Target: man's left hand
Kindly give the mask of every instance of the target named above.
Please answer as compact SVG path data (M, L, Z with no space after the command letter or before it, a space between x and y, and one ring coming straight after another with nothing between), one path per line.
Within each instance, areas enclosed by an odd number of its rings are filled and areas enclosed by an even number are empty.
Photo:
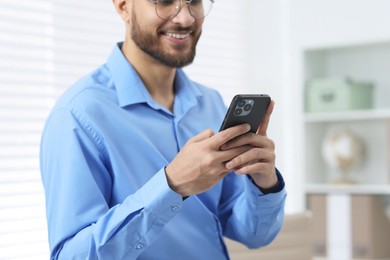
M252 133L247 133L236 138L221 146L221 150L228 150L236 147L245 146L247 147L246 151L226 163L225 166L228 170L233 170L238 174L250 174L256 184L263 189L267 189L275 186L278 181L275 166L275 145L273 141L267 137L267 131L271 115L275 104L273 100L272 100L262 121L258 129L256 134Z

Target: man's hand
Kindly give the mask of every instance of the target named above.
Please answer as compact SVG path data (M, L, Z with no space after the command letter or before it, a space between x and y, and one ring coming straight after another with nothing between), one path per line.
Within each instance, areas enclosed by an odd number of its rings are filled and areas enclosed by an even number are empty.
M250 126L244 123L243 125L235 126L215 134L211 129L206 130L199 134L189 140L169 165L165 169L168 182L170 188L184 197L203 192L211 188L227 174L231 170L225 167L225 163L243 154L252 148L248 145L237 145L224 150L220 149L222 145L246 133L250 130Z
M227 170L233 170L238 174L250 174L253 179L258 186L264 189L270 188L276 185L278 181L275 168L275 146L273 141L267 137L267 131L270 119L274 106L274 101L271 101L267 111L260 125L256 134L251 133L247 133L236 138L230 141L221 147L221 150L228 151L231 149L236 149L240 147L246 147L251 146L251 148L243 153L238 155L231 160L226 162L225 166Z

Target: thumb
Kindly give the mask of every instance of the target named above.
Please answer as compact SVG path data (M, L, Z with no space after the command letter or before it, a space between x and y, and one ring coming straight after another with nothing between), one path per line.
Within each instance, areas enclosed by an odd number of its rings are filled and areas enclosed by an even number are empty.
M273 111L275 104L274 100L271 100L271 101L270 105L269 105L264 117L257 131L257 134L260 135L267 136L267 131L270 120L271 115Z

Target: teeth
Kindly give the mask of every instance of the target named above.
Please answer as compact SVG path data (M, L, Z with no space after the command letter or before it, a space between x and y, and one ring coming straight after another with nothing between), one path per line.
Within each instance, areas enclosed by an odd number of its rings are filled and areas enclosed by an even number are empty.
M167 36L172 37L170 38L182 39L186 38L190 35L188 34L181 34L167 33Z

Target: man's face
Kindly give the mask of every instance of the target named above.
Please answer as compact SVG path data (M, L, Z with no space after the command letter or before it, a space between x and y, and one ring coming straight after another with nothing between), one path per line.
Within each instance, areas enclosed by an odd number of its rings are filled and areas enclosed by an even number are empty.
M176 68L186 66L193 62L195 56L197 43L200 37L203 20L196 20L190 16L187 6L184 6L177 16L167 21L159 18L155 13L154 6L147 2L146 10L142 10L133 6L131 20L131 37L134 42L141 50L161 63L167 66ZM143 15L145 11L149 13L148 15ZM150 12L154 13L150 16Z

